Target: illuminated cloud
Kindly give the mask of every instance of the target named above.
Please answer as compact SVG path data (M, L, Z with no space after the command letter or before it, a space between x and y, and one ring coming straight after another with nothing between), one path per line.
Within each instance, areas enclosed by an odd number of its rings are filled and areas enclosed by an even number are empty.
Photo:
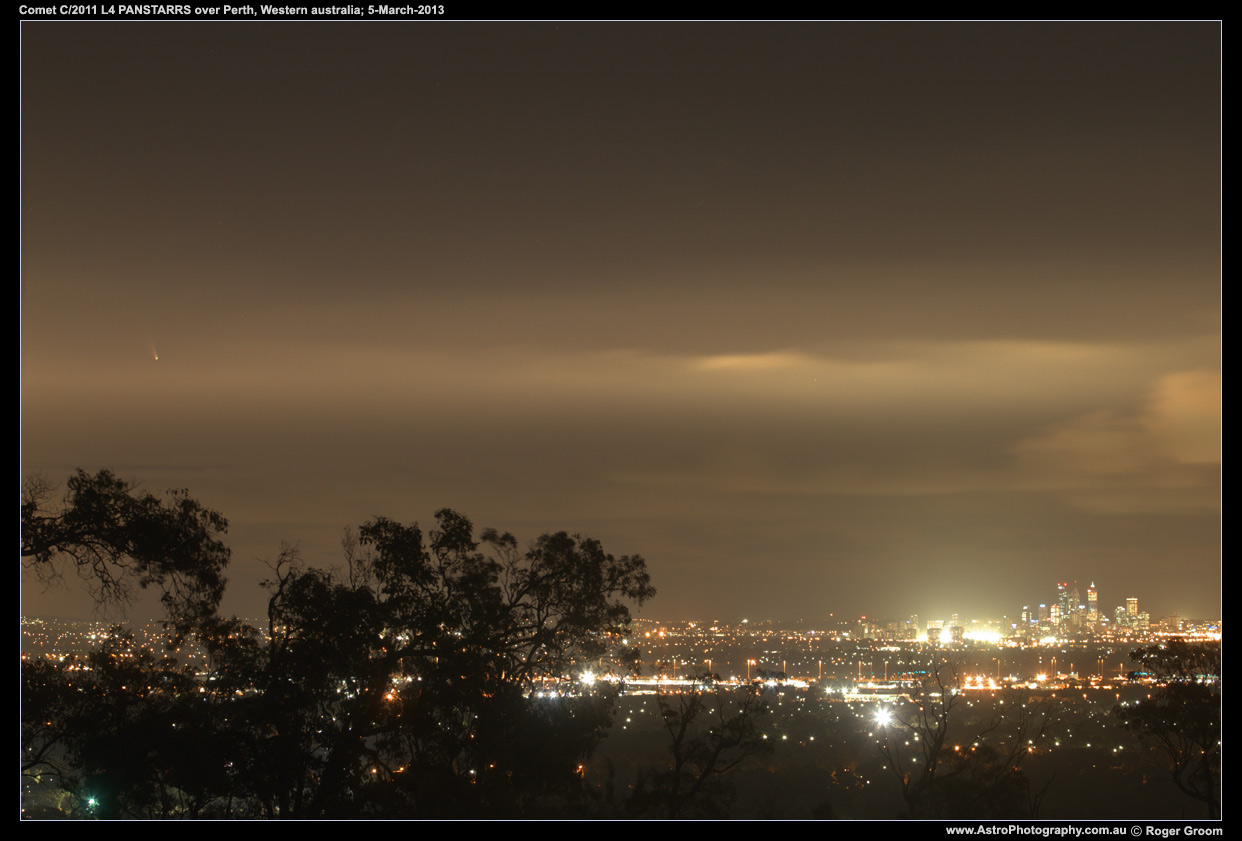
M1218 24L958 28L949 62L939 40L828 26L697 27L460 27L385 35L382 27L288 33L279 26L224 45L219 27L28 27L22 32L23 232L20 400L22 468L62 478L75 468L120 468L152 488L183 487L228 515L238 565L299 539L312 563L339 563L338 527L379 514L417 518L445 504L526 534L571 527L650 557L661 593L658 612L821 609L825 597L893 604L925 598L930 564L1006 564L1048 581L1068 564L1111 556L1163 596L1170 557L1210 607L1219 589L1220 129ZM239 611L263 612L265 570L237 568ZM309 51L322 58L295 75L270 72L302 61ZM766 603L750 572L772 570ZM1116 518L1116 510L1172 515Z
M808 366L813 361L802 354L791 352L769 352L771 353L727 354L698 357L692 364L693 368L711 371L754 371Z
M1149 433L1163 446L1165 452L1175 461L1185 464L1216 464L1220 462L1222 387L1220 374L1208 371L1191 371L1163 377L1156 386L1144 424Z
M1027 486L1063 492L1075 503L1086 508L1116 512L1215 508L1219 507L1220 376L1212 371L1188 371L1163 376L1153 385L1142 412L1129 414L1114 410L1099 410L1071 419L1019 443L1015 452Z

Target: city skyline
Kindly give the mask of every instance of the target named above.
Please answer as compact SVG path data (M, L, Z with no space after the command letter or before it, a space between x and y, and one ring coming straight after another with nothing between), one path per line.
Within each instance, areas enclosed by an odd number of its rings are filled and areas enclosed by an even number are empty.
M1133 595L1153 616L1220 617L1220 24L453 23L385 25L213 23L22 24L21 470L62 485L74 470L110 469L154 492L178 487L231 520L227 612L257 614L268 560L289 540L315 565L341 564L340 531L379 515L427 525L443 506L526 541L560 529L600 539L611 553L644 555L658 594L638 616L825 616L906 604L905 613L984 612L999 602L1016 612L1055 581L1096 582L1104 615ZM21 582L27 614L88 613L89 600Z

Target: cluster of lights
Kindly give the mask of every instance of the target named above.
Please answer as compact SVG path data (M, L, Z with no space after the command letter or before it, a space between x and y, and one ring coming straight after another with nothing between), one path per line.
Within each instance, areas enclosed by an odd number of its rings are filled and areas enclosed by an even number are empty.
M995 679L981 675L974 676L965 676L963 690L995 690L1000 688Z

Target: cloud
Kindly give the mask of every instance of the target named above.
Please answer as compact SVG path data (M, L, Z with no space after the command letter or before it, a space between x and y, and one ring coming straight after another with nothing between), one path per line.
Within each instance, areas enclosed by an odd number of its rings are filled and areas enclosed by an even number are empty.
M802 354L791 352L771 352L767 353L735 354L722 354L697 357L692 364L694 369L716 371L750 371L783 368L802 367L810 364L814 361Z
M1063 492L1074 503L1087 508L1117 512L1219 508L1221 382L1218 372L1195 370L1164 375L1155 382L1141 411L1129 414L1115 410L1097 410L1066 421L1020 442L1015 449L1023 483L1029 487Z
M1169 457L1181 464L1219 464L1221 457L1220 447L1221 439L1222 386L1219 373L1207 371L1189 371L1163 377L1156 386L1145 424L1147 431L1160 442Z

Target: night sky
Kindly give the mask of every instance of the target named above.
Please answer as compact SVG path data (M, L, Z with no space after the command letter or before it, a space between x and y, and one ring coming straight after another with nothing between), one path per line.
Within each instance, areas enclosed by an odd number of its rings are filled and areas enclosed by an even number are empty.
M21 28L21 469L62 483L73 470L109 468L153 491L180 486L231 520L228 611L259 614L266 559L293 541L314 565L340 564L339 532L379 514L426 526L446 506L526 540L559 529L599 538L613 554L643 554L660 595L639 614L655 618L1006 615L1054 598L1055 581L1096 582L1106 612L1133 595L1151 615L1220 616L1221 24L432 23L24 23ZM87 614L87 600L22 580L25 613Z

